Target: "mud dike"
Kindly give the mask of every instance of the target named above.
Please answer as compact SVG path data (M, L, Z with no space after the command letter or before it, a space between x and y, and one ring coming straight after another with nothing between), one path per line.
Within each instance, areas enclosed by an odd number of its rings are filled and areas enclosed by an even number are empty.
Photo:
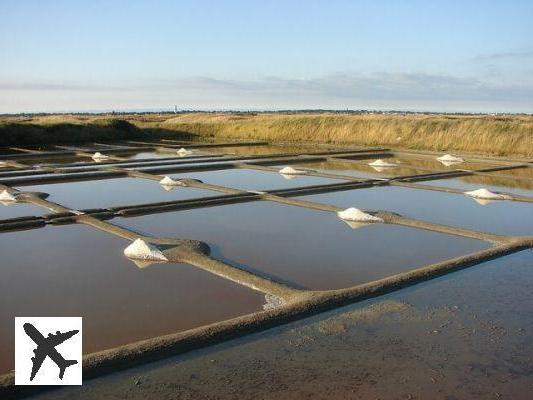
M505 236L408 218L389 211L349 209L295 198L300 196L386 186L398 186L407 188L470 195L463 190L423 184L430 181L478 175L483 176L498 172L500 178L513 177L505 173L533 168L533 162L460 155L461 160L491 163L490 167L473 170L461 169L462 162L445 171L420 168L421 174L388 178L365 179L308 169L297 169L300 175L336 179L335 183L264 191L237 189L186 178L172 179L165 174L242 169L280 173L280 166L324 161L365 162L402 156L435 159L443 154L424 152L400 152L387 149L349 149L317 151L297 154L278 154L243 156L197 153L210 147L266 145L258 142L206 144L163 141L158 143L138 142L70 147L57 146L58 150L40 152L28 149L17 149L21 153L0 155L0 191L8 207L20 203L32 204L49 211L43 215L0 220L0 232L36 229L48 225L81 224L133 242L124 253L145 268L152 262L185 263L264 294L267 302L261 311L202 327L137 342L83 356L83 379L88 379L274 327L327 310L379 296L440 276L516 252L533 247L533 236ZM257 201L266 201L330 213L332 217L354 222L398 225L490 242L490 248L355 286L332 290L309 290L254 270L235 266L211 257L209 244L186 238L170 238L150 236L108 222L116 217L126 217ZM155 181L171 190L187 187L218 192L215 196L146 204L128 205L94 209L75 209L50 201L48 193L23 191L24 185L98 180L118 177L128 177ZM14 373L0 376L0 394L2 398L22 396L43 388L14 386ZM25 160L48 159L64 156L78 156L88 161L69 164L29 164ZM153 150L164 151L173 157L128 160L124 155ZM496 201L533 202L533 198L509 193L497 193ZM394 162L381 161L386 164L397 166Z

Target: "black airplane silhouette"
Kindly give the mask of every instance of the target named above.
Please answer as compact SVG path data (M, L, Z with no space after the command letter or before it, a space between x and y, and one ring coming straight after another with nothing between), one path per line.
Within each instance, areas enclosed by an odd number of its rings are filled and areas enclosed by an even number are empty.
M31 382L39 370L47 355L60 369L59 378L63 379L64 372L67 367L79 363L75 360L65 360L63 356L54 348L79 332L79 330L74 330L63 333L57 331L55 335L50 333L46 339L31 323L25 323L23 327L26 333L37 345L37 347L34 351L34 357L31 358L33 365L30 378Z

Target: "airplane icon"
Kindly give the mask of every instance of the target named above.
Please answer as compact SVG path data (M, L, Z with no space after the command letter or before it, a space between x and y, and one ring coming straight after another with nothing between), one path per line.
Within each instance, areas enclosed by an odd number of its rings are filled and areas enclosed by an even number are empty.
M79 332L79 330L74 330L62 333L58 330L55 335L50 333L46 339L31 323L25 323L23 327L26 333L37 345L37 347L34 351L34 357L31 358L33 365L30 378L31 382L39 370L47 355L60 369L59 378L63 379L64 372L67 367L79 363L75 360L65 360L63 356L54 348Z

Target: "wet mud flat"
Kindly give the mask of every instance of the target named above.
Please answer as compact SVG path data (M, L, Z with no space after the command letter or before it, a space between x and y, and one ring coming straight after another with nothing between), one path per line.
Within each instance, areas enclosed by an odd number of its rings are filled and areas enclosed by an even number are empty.
M529 250L483 264L376 299L367 301L223 344L85 383L82 388L69 388L38 397L42 399L91 399L173 397L188 399L302 399L306 398L349 399L501 399L530 400L533 375L533 300L530 295L533 289L533 253Z
M6 233L2 233L0 244L1 259L0 272L0 373L9 372L13 367L14 342L12 324L15 316L83 316L84 331L83 344L85 353L111 348L144 339L193 328L261 310L265 300L264 295L185 264L161 263L150 265L136 264L123 255L123 250L129 242L78 224L43 228L38 230Z

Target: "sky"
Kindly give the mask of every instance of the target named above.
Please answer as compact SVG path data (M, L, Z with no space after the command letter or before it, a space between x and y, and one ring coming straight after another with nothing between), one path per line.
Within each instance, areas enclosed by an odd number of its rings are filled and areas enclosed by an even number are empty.
M245 1L112 0L100 1L0 0L0 113L134 110L204 109L272 110L281 109L366 109L461 112L533 112L533 0L438 1L279 0Z

